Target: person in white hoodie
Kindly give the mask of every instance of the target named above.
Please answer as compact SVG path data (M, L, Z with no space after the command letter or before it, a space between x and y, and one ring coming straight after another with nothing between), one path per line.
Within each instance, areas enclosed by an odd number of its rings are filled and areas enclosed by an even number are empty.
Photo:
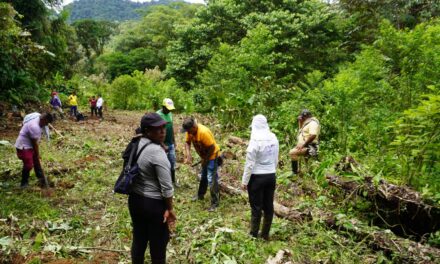
M258 237L261 218L264 211L264 218L260 236L267 241L269 238L269 233L272 222L274 210L273 203L276 181L276 170L278 162L279 148L279 144L276 136L270 130L265 116L260 114L253 117L251 128L251 137L247 150L246 161L242 181L242 188L248 191L249 200L251 208L251 216L250 235L254 237Z

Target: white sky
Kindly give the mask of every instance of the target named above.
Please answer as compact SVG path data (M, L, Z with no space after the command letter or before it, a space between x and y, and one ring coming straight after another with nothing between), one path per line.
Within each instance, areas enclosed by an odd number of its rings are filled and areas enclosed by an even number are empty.
M186 2L195 3L204 3L204 0L185 0ZM74 1L75 0L63 0L63 4L61 5L66 5ZM139 2L150 2L150 0L132 0L130 1Z

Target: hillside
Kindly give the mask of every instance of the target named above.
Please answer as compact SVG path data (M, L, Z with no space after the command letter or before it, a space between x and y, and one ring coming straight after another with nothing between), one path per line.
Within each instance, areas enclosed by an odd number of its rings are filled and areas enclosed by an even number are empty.
M65 5L64 9L70 10L70 14L69 21L71 23L77 20L90 18L91 19L102 20L117 21L121 21L137 19L141 16L136 10L145 8L149 6L163 4L167 4L174 1L172 0L160 0L142 3L133 2L128 0L77 0L66 6Z

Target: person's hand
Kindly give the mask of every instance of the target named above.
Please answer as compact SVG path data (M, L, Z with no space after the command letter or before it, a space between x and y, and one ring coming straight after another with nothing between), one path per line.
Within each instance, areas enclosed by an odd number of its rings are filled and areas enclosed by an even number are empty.
M175 224L177 219L175 214L173 210L166 210L164 213L164 218L163 223L167 223L169 229L172 233L175 229Z
M243 184L242 183L241 188L244 192L245 191L247 190L247 185Z
M192 163L192 157L191 156L187 156L185 160L185 163L191 165Z

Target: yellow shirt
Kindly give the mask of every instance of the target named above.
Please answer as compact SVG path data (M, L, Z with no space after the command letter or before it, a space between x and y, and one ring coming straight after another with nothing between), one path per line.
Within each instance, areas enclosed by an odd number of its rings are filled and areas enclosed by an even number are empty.
M77 100L77 96L75 95L70 95L68 98L69 102L68 100L70 106L76 106L78 105Z
M214 145L214 152L210 155L209 160L215 159L217 157L220 150L219 146L217 145L213 135L211 131L207 127L200 124L196 125L198 126L197 132L195 135L189 134L187 131L186 136L186 142L190 144L192 142L197 152L202 159L206 156L210 146Z
M303 126L300 130L297 138L298 142L298 144L304 144L304 143L310 136L311 135L316 135L316 138L311 142L314 143L318 143L319 139L320 129L319 121L315 118L313 117L305 121Z

